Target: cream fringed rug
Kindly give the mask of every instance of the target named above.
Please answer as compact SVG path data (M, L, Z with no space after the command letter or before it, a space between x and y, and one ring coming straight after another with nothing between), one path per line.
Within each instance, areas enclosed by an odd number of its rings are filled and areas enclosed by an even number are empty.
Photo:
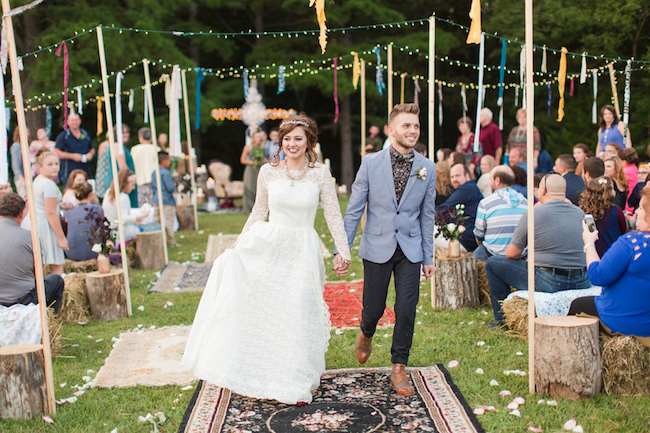
M92 382L93 386L104 388L141 386L187 385L197 380L192 373L181 366L182 355L192 326L173 326L154 330L146 330L121 333L110 354Z

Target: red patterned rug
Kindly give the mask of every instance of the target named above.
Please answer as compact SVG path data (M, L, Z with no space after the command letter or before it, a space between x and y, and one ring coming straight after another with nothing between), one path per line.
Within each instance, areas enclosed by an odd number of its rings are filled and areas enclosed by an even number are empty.
M361 318L363 290L363 280L349 282L329 282L325 284L324 299L329 308L332 328L345 329L358 329ZM395 313L387 307L386 308L383 315L378 324L379 329L395 325Z

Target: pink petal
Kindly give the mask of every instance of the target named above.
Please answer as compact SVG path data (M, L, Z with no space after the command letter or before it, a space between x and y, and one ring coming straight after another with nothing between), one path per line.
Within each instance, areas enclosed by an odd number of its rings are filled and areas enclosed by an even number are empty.
M520 411L517 409L515 409L508 413L511 415L515 415L514 416L520 417L521 415Z
M498 394L501 396L510 396L511 394L512 393L508 390L503 390Z
M454 368L458 366L460 364L459 361L455 360L453 360L448 363L448 368Z
M570 419L563 425L563 429L567 431L572 431L575 426L576 428L577 422L575 419Z
M487 411L496 411L497 409L493 406L488 406L484 405L483 408L484 409Z
M525 404L525 399L522 397L517 397L513 400L516 402L521 405L524 404Z
M475 408L473 411L474 414L477 415L483 415L485 413L485 409L481 407L482 408Z
M543 429L532 426L529 426L528 428L530 431L538 433L543 432Z
M42 418L44 421L50 424L54 424L54 420L49 416L47 415L43 415Z
M516 401L512 401L507 405L507 409L514 410L514 409L518 409L519 405Z
M73 395L78 396L83 395L85 392L85 390L80 390L75 392L74 391Z

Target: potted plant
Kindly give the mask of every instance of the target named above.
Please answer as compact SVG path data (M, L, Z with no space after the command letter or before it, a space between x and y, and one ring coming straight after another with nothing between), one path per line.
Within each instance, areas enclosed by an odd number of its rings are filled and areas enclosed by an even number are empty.
M88 236L87 241L92 251L98 254L97 259L98 270L101 274L110 272L110 263L109 254L113 251L115 235L115 231L111 229L109 221L103 215L98 212L91 210L87 215L83 222L90 223L89 229L85 230L84 234Z
M459 239L465 231L466 229L462 224L463 221L469 217L465 215L464 209L466 205L458 204L453 208L442 211L436 211L435 218L435 222L438 230L434 237L442 237L449 241L449 258L460 258L460 243Z

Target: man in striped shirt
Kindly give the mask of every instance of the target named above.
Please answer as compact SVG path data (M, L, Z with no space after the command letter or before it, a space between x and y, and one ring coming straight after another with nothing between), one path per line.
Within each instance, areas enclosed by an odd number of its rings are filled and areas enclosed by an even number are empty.
M513 170L509 166L501 165L492 169L490 173L490 184L494 193L480 201L477 211L474 232L479 247L472 253L477 260L485 261L489 257L495 255L505 256L506 250L511 240L521 216L527 208L527 199L512 188L515 178Z

